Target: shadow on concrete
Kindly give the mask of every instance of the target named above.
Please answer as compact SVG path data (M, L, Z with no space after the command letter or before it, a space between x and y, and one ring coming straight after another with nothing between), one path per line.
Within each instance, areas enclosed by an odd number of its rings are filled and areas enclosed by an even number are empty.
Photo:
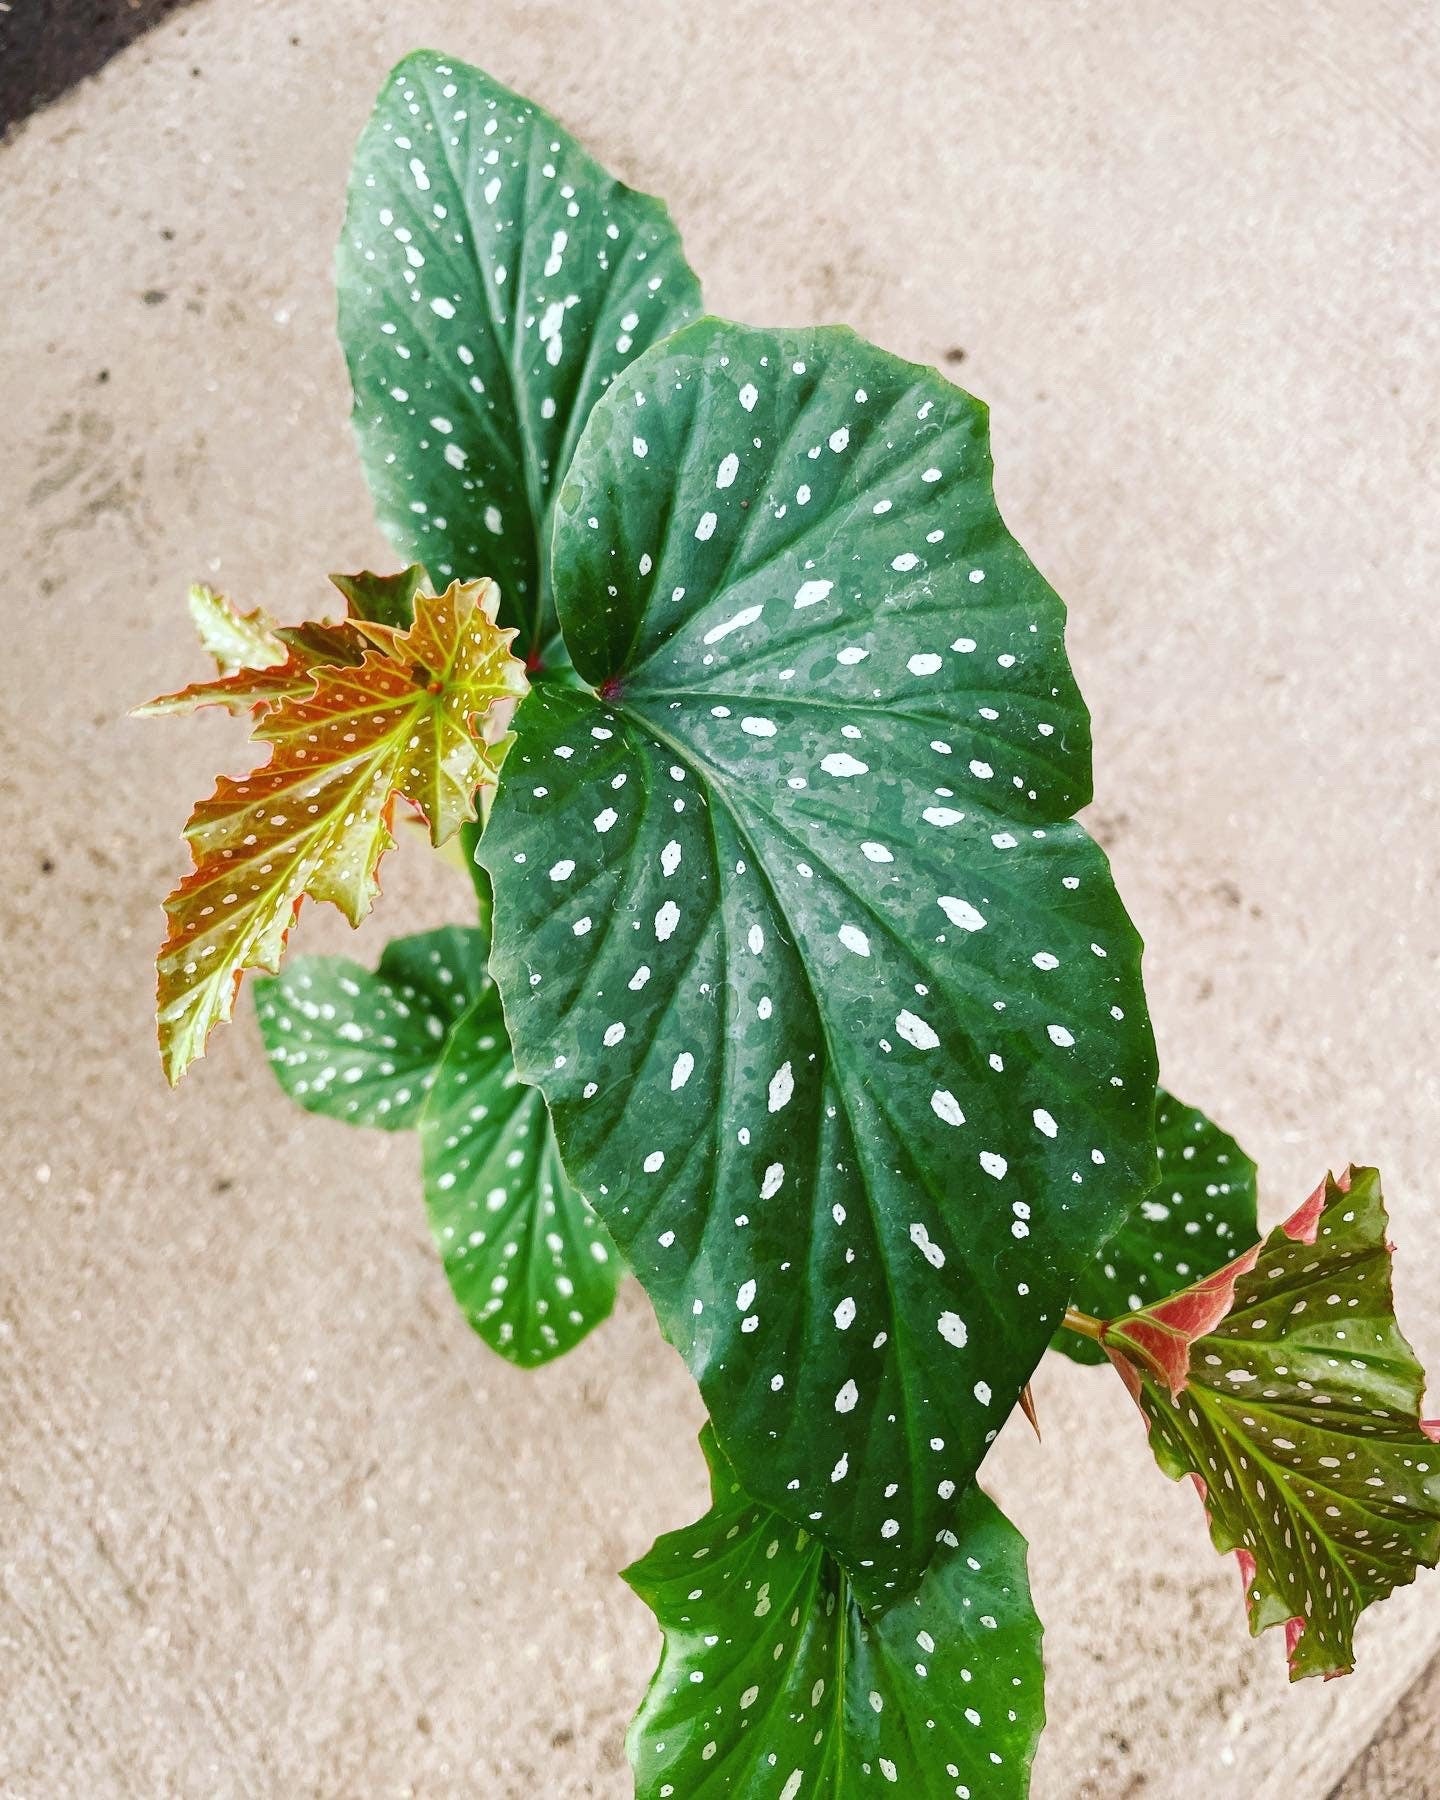
M0 138L19 121L60 96L77 81L101 68L112 56L187 0L10 0L8 5L0 4Z

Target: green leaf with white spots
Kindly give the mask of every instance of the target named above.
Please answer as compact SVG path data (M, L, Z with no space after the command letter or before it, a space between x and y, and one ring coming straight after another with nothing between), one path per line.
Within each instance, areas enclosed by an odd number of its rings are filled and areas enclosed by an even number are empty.
M565 1163L608 1227L699 1382L720 1441L751 1495L816 1531L871 1600L913 1588L962 1492L1051 1337L1079 1273L1153 1176L1154 1060L1134 934L1102 855L1070 815L1090 798L1088 721L1064 656L1062 605L1006 530L994 505L984 407L930 371L897 360L841 329L769 333L703 320L619 375L592 414L556 512L555 583L560 619L582 688L533 690L479 851L497 888L494 974L505 1000L521 1077L547 1093Z
M257 1016L271 1066L284 1090L305 1109L352 1123L395 1130L416 1124L453 1026L484 982L487 934L468 928L448 927L391 941L373 972L345 957L301 957L276 976L255 983Z
M474 1329L498 1352L521 1366L535 1366L565 1353L610 1313L624 1267L591 1209L565 1176L542 1095L518 1082L497 990L487 981L451 1033L420 1123L425 1197L430 1223L454 1296Z
M1187 1107L1161 1088L1157 1096L1156 1132L1159 1175L1155 1186L1083 1272L1071 1300L1076 1307L1104 1320L1138 1309L1219 1268L1258 1236L1255 1163L1198 1109ZM1096 1341L1062 1329L1053 1346L1081 1363L1105 1364L1107 1355Z
M834 1558L806 1531L746 1497L707 1426L701 1440L711 1471L713 1508L692 1527L664 1536L624 1577L656 1614L665 1637L661 1663L628 1737L638 1799L835 1800L893 1792L910 1800L1023 1800L1044 1715L1041 1627L1029 1597L1024 1539L976 1485L969 1488L944 1543L916 1593L870 1618Z
M629 359L700 311L699 289L664 205L613 180L548 114L465 63L422 50L391 72L356 151L338 260L340 327L354 390L353 422L382 527L405 557L423 562L440 584L456 575L491 575L502 587L502 623L520 627L520 653L553 661L555 619L548 579L551 500L593 403Z
M1440 1559L1440 1422L1421 1420L1424 1374L1395 1320L1386 1215L1377 1170L1352 1167L1339 1182L1329 1176L1292 1218L1228 1267L1170 1298L1109 1324L1102 1340L1150 1424L1150 1444L1162 1469L1175 1480L1189 1473L1201 1489L1216 1549L1238 1553L1252 1634L1284 1622L1291 1677L1345 1674L1353 1665L1353 1629L1360 1612Z

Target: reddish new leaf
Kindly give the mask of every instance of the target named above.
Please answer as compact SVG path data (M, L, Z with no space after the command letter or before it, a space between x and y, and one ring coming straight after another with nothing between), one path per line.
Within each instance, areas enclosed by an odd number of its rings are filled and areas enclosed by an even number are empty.
M286 648L279 638L277 624L262 607L242 614L228 597L204 584L194 584L188 591L187 602L196 631L202 645L213 657L222 676L232 674L242 669L258 669L272 666L285 660Z
M277 970L287 934L303 897L330 900L356 925L374 901L377 863L391 845L390 818L394 794L408 799L426 819L433 843L443 843L473 814L476 788L494 781L510 739L484 730L491 707L525 693L524 669L507 649L514 633L495 627L498 589L486 581L452 585L443 596L417 595L414 626L406 632L369 624L369 645L358 662L311 664L302 688L285 694L262 714L253 736L272 745L270 760L241 781L222 776L212 797L196 807L185 830L197 865L166 903L171 929L159 957L158 1016L162 1059L172 1085L202 1050L211 1027L230 1017L240 977L249 966Z
M1162 1469L1176 1479L1189 1473L1200 1489L1217 1549L1238 1553L1252 1634L1284 1622L1292 1678L1347 1673L1353 1664L1353 1629L1360 1612L1440 1559L1440 1425L1420 1419L1424 1374L1395 1322L1384 1206L1376 1170L1351 1168L1339 1181L1327 1178L1292 1218L1227 1267L1171 1297L1105 1325L1101 1341L1150 1423L1150 1444Z
M196 683L132 709L135 717L149 717L187 713L205 705L218 704L238 714L273 705L287 698L312 693L317 669L360 662L369 642L360 624L347 621L334 624L313 620L294 627L274 627L273 636L282 660L241 665L212 680ZM233 616L243 621L258 618L260 613ZM211 648L213 640L202 638Z

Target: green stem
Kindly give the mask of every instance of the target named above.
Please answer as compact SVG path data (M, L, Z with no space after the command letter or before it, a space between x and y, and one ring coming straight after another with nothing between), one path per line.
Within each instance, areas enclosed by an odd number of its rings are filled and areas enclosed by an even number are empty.
M1067 1307L1062 1322L1064 1328L1097 1342L1101 1340L1106 1328L1106 1322L1073 1307Z

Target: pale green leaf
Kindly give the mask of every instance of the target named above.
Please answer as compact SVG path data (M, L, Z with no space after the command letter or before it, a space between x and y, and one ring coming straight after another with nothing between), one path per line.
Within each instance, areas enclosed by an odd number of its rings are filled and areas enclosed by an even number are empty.
M373 972L344 957L300 957L278 975L255 982L256 1013L272 1069L286 1093L308 1110L356 1124L395 1130L415 1125L453 1027L485 983L486 933L471 928L446 927L390 942Z

